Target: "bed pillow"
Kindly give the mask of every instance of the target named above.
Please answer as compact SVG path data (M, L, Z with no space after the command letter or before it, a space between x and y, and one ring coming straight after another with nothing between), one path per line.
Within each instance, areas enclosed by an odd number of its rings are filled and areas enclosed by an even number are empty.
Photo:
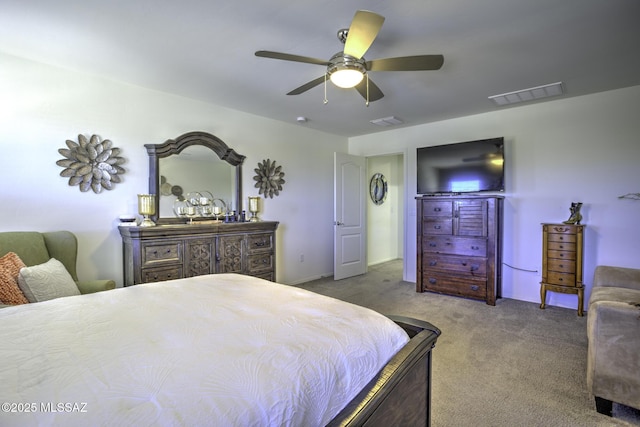
M29 302L19 287L18 282L18 278L20 269L26 266L24 263L15 252L9 252L0 258L0 303L8 305L15 305L26 304Z
M21 269L18 277L18 283L20 288L30 303L39 302L67 296L80 295L77 285L62 263L55 258L51 258L48 262L38 265L30 267L25 267Z

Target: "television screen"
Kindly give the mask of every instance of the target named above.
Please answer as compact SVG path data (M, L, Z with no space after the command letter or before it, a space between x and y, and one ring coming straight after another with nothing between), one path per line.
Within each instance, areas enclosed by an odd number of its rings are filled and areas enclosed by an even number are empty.
M491 191L504 191L504 137L419 148L417 150L417 194L460 193Z

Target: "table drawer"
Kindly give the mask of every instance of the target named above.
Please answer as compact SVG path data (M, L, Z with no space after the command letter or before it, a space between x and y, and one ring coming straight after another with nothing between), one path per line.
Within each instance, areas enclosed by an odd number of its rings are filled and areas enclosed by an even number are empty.
M563 234L549 233L548 236L548 242L569 243L575 243L577 239L576 240L577 236L574 234Z
M182 247L181 242L167 242L169 243L148 244L143 246L142 255L143 259L142 262L143 266L150 265L154 265L160 263L171 263L182 262Z
M453 203L450 201L423 201L423 213L422 211L423 217L431 217L435 216L446 217L452 217L453 213Z
M463 238L451 236L450 237L440 236L424 236L423 251L425 252L446 253L467 256L472 256L485 257L487 254L487 243L486 239L476 238Z
M470 257L452 256L429 253L424 253L422 260L422 267L426 274L433 272L452 272L479 277L486 277L487 271L487 259L483 257Z
M183 277L182 272L182 266L172 266L174 267L158 268L146 269L142 269L141 283L147 283L164 281L169 280L178 279Z
M576 286L576 276L575 274L555 272L553 271L549 271L546 279L546 283L555 285L570 286Z
M576 243L574 242L568 242L560 241L562 242L555 241L551 241L547 243L547 248L551 250L568 251L576 251L577 247Z
M478 299L486 299L487 291L487 281L460 277L431 274L423 274L423 284L424 290L435 292L440 292L448 294Z

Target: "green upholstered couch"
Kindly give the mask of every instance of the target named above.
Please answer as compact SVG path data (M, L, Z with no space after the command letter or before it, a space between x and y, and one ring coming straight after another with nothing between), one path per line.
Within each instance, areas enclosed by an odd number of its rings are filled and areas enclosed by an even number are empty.
M587 382L589 390L595 398L597 411L611 416L613 402L640 409L640 269L605 266L597 266L595 271L592 292L589 300L587 326L588 343Z
M76 236L68 231L42 232L28 231L19 231L15 232L0 232L0 257L10 252L16 253L27 267L42 264L53 258L61 262L66 268L76 283L80 292L84 294L113 289L116 283L112 280L101 280L79 281L76 270L78 245Z

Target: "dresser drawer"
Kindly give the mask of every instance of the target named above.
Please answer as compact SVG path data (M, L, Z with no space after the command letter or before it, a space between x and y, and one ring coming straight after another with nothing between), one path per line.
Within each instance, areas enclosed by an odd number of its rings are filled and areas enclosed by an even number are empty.
M422 211L423 217L431 217L435 216L440 217L452 217L453 213L453 203L450 201L433 201L423 200Z
M485 257L487 253L487 246L486 239L467 238L438 236L424 236L423 252L429 252L455 254L459 255Z
M451 219L443 219L436 217L432 217L430 218L424 218L422 229L423 235L452 235L453 226Z
M423 274L423 284L424 290L472 298L486 300L487 292L487 280L465 278L445 275L431 274Z
M566 273L575 273L576 269L576 264L575 260L553 259L548 259L548 267L547 265L548 270L557 272Z
M257 254L249 255L248 260L248 270L249 274L253 275L255 273L266 271L273 270L273 255L269 253L263 254Z
M576 243L574 242L564 242L550 241L547 245L547 249L551 250L564 251L576 251L577 247Z
M576 260L576 252L572 251L560 251L550 250L548 251L547 252L547 257L551 259L568 260Z
M572 286L576 286L576 276L575 274L555 272L556 271L548 271L546 282L553 285Z
M142 262L143 266L149 265L153 265L161 263L171 263L182 262L182 246L181 242L166 242L168 243L148 244L144 244L142 252Z
M550 243L554 242L561 243L571 243L575 244L577 235L573 234L565 234L549 233L548 236L548 242Z
M272 250L274 245L273 244L273 233L263 233L261 234L256 234L248 235L247 242L248 249L250 253L252 252L266 250Z
M442 272L455 273L479 277L486 277L487 271L486 267L487 263L487 259L483 257L466 257L447 255L442 255L430 253L424 253L422 261L423 271L427 274L434 272Z
M183 277L182 272L182 266L173 266L175 267L156 268L146 269L142 269L141 283L146 283L157 282L176 279Z

